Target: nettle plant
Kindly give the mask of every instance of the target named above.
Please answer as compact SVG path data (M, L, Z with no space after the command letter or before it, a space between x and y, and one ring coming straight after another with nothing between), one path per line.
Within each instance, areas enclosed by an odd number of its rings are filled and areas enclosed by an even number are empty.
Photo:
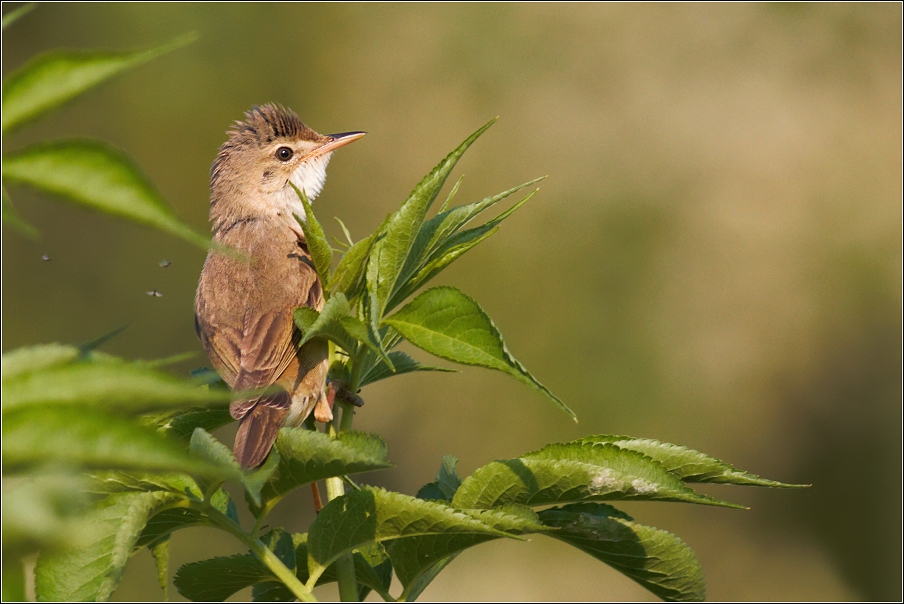
M180 594L195 601L221 601L250 586L255 601L314 601L314 587L336 581L343 601L359 601L373 591L387 601L413 601L452 560L466 549L494 539L528 540L534 533L563 541L611 566L665 600L700 600L706 595L702 571L691 549L671 533L639 523L606 502L621 500L667 501L742 508L694 491L689 483L719 483L773 487L797 486L766 480L691 449L650 439L601 434L547 446L514 459L492 461L464 479L456 474L456 457L443 456L436 479L413 496L355 482L350 476L394 467L379 435L351 431L355 407L338 399L334 421L321 430L311 421L302 428L283 428L263 466L246 472L211 431L232 421L226 406L232 395L213 372L201 369L190 381L163 373L159 367L182 356L155 362L122 360L95 350L105 338L80 347L55 344L23 348L3 355L3 463L7 478L15 483L3 508L4 600L24 597L22 558L38 550L34 581L38 600L107 600L113 593L131 556L145 546L153 553L164 594L168 585L168 543L174 531L200 526L220 528L248 546L248 554L206 559L179 567L173 581ZM543 394L574 418L572 411L511 355L493 322L475 301L454 287L422 288L449 264L497 231L501 222L528 201L535 190L488 222L469 228L470 221L536 180L475 203L451 207L460 179L434 216L428 213L459 158L492 122L477 131L435 167L369 237L353 243L350 236L333 269L334 251L304 196L307 221L299 221L328 299L321 312L299 307L294 317L303 339L324 338L330 342L330 380L341 380L353 394L372 383L410 372L448 370L424 365L395 348L404 340L444 360L501 370ZM122 154L90 142L110 152L90 164L70 145L70 162L35 161L58 145L39 145L4 157L4 176L197 241ZM24 106L57 93L61 102L76 95L62 85L110 60L111 54L57 54L33 61L4 82L4 132L9 95ZM324 480L328 501L305 534L264 527L271 511L292 491ZM229 482L240 486L254 523L243 527L236 503L222 486ZM22 221L6 211L8 200L4 194L4 221ZM88 80L78 94L112 75ZM65 176L70 188L47 185ZM390 594L394 575L402 592ZM148 221L155 211L166 221Z

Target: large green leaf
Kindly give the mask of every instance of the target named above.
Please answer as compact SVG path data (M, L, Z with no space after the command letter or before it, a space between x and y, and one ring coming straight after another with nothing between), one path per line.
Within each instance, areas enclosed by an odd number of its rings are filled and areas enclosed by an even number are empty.
M385 235L374 243L370 256L367 269L367 286L371 301L371 318L375 324L381 318L394 291L413 244L419 232L427 211L442 187L452 169L467 149L495 120L494 119L478 130L468 138L433 169L415 188L408 198L398 210L391 215L385 227Z
M113 360L101 362L71 362L79 356L68 348L52 346L20 350L7 364L7 355L4 356L4 374L2 382L2 407L4 412L19 407L54 404L77 406L81 409L93 407L139 413L150 410L170 407L229 402L232 396L229 392L210 389L201 389L193 382L179 379L142 364Z
M371 336L366 325L351 315L351 308L344 294L337 292L327 301L319 315L315 309L307 307L298 307L294 314L294 320L296 325L303 334L299 347L314 338L319 337L333 341L350 355L355 355L360 341L383 358L386 364L391 362L379 342Z
M545 178L541 177L533 180L481 201L441 212L423 223L413 244L387 309L392 309L418 288L407 283L429 263L437 257L437 253L462 227L479 214L512 194Z
M365 488L348 493L330 502L324 507L311 527L308 540L308 561L310 576L316 579L321 576L325 569L343 554L371 543L409 537L443 534L474 534L507 537L515 536L495 528L479 519L439 502L427 501L377 488Z
M462 482L453 499L453 506L460 508L490 508L505 504L544 505L558 503L623 499L675 501L732 507L742 507L696 493L667 471L657 462L639 453L608 445L571 443L551 445L517 459L493 462L480 468Z
M125 493L112 495L98 503L88 520L91 541L79 548L55 554L39 556L35 569L35 589L38 601L107 601L119 582L126 564L149 518L162 508L180 499L178 495L159 491L146 493Z
M702 601L705 597L705 585L702 570L691 549L678 538L670 533L655 528L634 523L631 518L608 505L595 503L583 503L540 511L539 516L543 523L554 529L547 534L580 549L629 577L656 595L668 601Z
M70 140L39 143L14 152L3 158L3 181L25 184L66 198L80 205L159 229L206 249L209 245L208 239L198 234L179 219L152 184L128 156L104 142L87 140Z
M325 236L322 226L315 217L310 203L304 191L299 189L289 181L301 201L305 211L305 218L296 216L296 220L299 224L305 236L305 242L313 260L314 267L320 279L323 291L329 297L329 283L332 258L332 249Z
M143 52L131 53L96 51L55 51L37 56L8 76L3 84L2 101L2 131L5 135L10 130L38 117L76 97L105 81L129 69L147 62L154 58L179 48L197 39L197 34L187 34L159 47ZM4 17L4 28L12 14Z
M218 557L187 564L179 568L174 578L174 585L182 596L193 601L223 601L237 592L254 584L267 581L276 581L276 579L263 563L251 554L239 554L225 557Z
M201 427L195 429L190 441L190 451L193 456L216 468L219 474L220 480L211 482L201 481L202 490L206 491L224 480L229 480L242 486L253 504L259 506L261 502L261 490L263 486L272 476L279 462L279 457L278 453L271 452L264 464L258 468L245 471L236 460L231 450L221 443Z
M387 354L393 366L392 370L384 361L380 360L367 371L362 378L360 384L361 387L396 375L419 371L446 372L456 372L456 370L447 368L424 365L416 361L402 351L394 351Z
M2 427L2 451L5 472L46 464L72 464L88 468L131 469L193 472L203 474L215 474L216 469L190 457L176 442L160 435L154 429L138 425L133 421L94 409L81 409L70 406L41 406L31 405L4 413Z
M262 500L271 507L293 489L317 481L332 477L385 469L395 467L386 458L387 449L384 441L378 435L356 432L344 432L336 440L321 432L300 428L284 427L280 430L275 445L279 455L279 465L269 481L264 484L261 493Z
M657 461L667 470L678 476L682 481L696 483L716 483L768 487L793 488L805 488L809 485L789 484L765 479L753 474L740 470L726 463L707 455L685 447L655 440L613 435L592 435L574 442L593 443L610 443L620 448L639 452Z
M481 366L502 371L546 395L562 409L575 418L574 412L540 382L519 362L509 352L499 332L489 317L475 301L454 287L437 287L426 291L384 321L417 346L439 357L464 364Z

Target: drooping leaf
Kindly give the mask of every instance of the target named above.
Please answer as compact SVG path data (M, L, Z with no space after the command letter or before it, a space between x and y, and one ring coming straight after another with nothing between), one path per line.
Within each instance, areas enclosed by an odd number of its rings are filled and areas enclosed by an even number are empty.
M305 236L305 242L311 255L315 269L320 279L323 291L328 295L331 264L332 260L332 250L325 236L322 226L315 217L310 203L304 191L298 189L290 180L290 184L295 191L302 203L305 211L304 219L296 216L296 220L300 225Z
M415 188L408 198L398 210L391 215L385 227L385 236L374 243L370 256L367 269L367 286L372 305L371 314L374 329L386 309L391 296L394 291L412 246L424 220L427 211L442 187L452 169L467 149L496 120L494 119L478 130L468 138L433 169Z
M157 580L163 592L163 600L168 602L168 581L169 559L169 534L148 547L152 554L157 572Z
M15 408L36 405L72 405L81 408L98 408L139 413L155 409L229 402L232 396L229 392L200 388L191 381L182 380L137 363L115 360L100 362L72 362L73 357L67 347L42 347L21 353L8 364L4 356L4 368L2 406L4 412ZM32 370L22 370L29 362ZM33 369L39 364L44 364L43 368Z
M443 569L456 558L460 552L441 559L429 567L423 570L406 586L397 601L411 602L415 601Z
M25 184L62 197L86 207L156 228L206 249L210 242L182 222L132 160L119 150L103 142L87 140L40 142L3 157L3 181Z
M625 499L674 501L731 507L742 507L696 493L667 471L657 462L641 454L609 445L596 445L580 443L550 445L540 450L512 460L493 462L482 467L465 479L453 498L453 506L460 508L489 508L512 503L535 506L557 503Z
M448 372L456 372L456 370L447 368L425 365L418 362L402 351L394 351L387 354L395 371L392 371L385 362L379 361L368 370L361 379L360 386L362 387L395 375L401 375L407 373L419 371Z
M544 524L555 529L548 535L576 547L624 574L666 601L702 601L705 597L705 585L702 570L691 549L678 538L668 532L633 522L631 518L607 505L595 503L582 503L540 511L539 516Z
M789 484L765 479L753 474L740 470L726 463L707 455L685 447L655 440L613 435L592 435L574 442L593 443L610 443L620 448L636 451L657 461L667 470L678 476L682 481L696 483L714 483L783 488L805 488L809 485Z
M36 7L36 3L32 2L20 7L4 15L2 19L2 30L5 30L7 27L32 10Z
M509 352L499 332L489 317L475 301L454 287L437 287L426 291L384 321L417 346L441 358L469 365L477 365L502 371L544 394L575 419L574 413L563 402L544 386L519 362Z
M136 547L150 546L170 536L174 531L197 526L217 526L204 514L194 508L184 507L171 507L157 513L148 520L136 543ZM220 489L213 494L210 502L213 507L231 519L234 523L239 524L237 509L229 495L224 490Z
M278 581L264 564L251 554L239 554L225 557L217 557L183 565L177 571L173 583L180 594L187 599L200 602L209 601L219 602L225 600L237 592L258 583Z
M151 428L141 426L130 420L95 409L79 409L72 406L44 406L30 405L3 413L2 434L2 451L5 471L14 471L35 466L54 463L78 465L87 468L180 471L210 475L216 473L216 469L190 457L176 442L160 435Z
M5 135L10 130L42 115L121 73L188 44L197 39L197 34L187 34L157 48L137 53L122 53L99 51L54 51L37 56L8 76L3 84L2 103L2 131ZM19 16L11 14L4 17L3 27Z
M5 189L6 188L2 188L2 222L13 228L26 237L33 240L38 239L38 234L37 230L26 222L18 213L12 203Z
M424 500L375 488L368 487L353 491L328 503L311 526L307 544L310 577L319 578L325 569L343 554L373 542L379 542L406 537L445 534L474 534L504 537L515 537L506 532L496 529L482 521L442 503Z
M435 258L435 254L466 224L481 213L512 194L545 178L541 177L480 201L441 212L432 218L423 222L416 237L387 308L388 311L405 299L404 291L412 292L417 288L411 289L405 286L409 280Z
M280 430L275 445L279 455L279 465L269 481L263 485L261 493L262 500L272 506L292 490L310 483L332 477L385 469L394 467L386 458L386 443L378 435L356 432L344 432L336 440L321 432L297 428L285 427Z
M148 519L168 504L179 499L178 495L159 491L146 493L125 493L112 495L98 503L88 520L91 542L79 548L49 555L39 555L35 569L35 589L38 601L106 601L120 581L125 566Z

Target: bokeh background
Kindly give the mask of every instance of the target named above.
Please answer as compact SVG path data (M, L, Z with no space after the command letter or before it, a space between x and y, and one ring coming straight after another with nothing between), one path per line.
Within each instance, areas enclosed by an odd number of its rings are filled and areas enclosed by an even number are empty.
M341 216L356 239L372 231L435 163L476 128L498 114L502 118L467 154L454 175L467 174L457 201L472 201L546 173L539 195L505 223L501 232L465 256L434 282L456 285L476 298L495 320L515 355L580 415L576 426L544 398L503 375L471 367L455 374L404 376L369 388L355 427L384 435L397 468L366 479L409 494L433 478L442 454L458 455L462 476L492 459L512 457L550 442L596 433L630 434L686 444L773 479L814 484L808 491L707 489L753 508L743 511L648 503L623 506L641 522L669 529L693 546L707 574L710 598L720 600L901 599L902 8L892 5L482 5L46 4L3 33L4 75L34 54L54 47L144 49L194 30L200 41L137 69L3 142L5 150L50 137L90 136L108 139L132 154L183 218L200 232L207 232L208 169L229 124L255 103L283 102L321 133L364 128L371 135L334 155L325 191L314 206L330 235L341 233L331 216ZM192 301L204 253L166 235L75 208L19 187L9 190L21 214L43 233L38 243L4 229L2 243L2 350L34 342L85 342L122 325L131 326L105 349L129 357L155 358L189 350L199 355L176 372L207 363L193 330ZM530 543L490 543L459 557L424 594L424 599L584 600L653 599L631 581L564 544L538 537ZM226 534L192 528L174 537L173 564L242 551ZM159 599L151 556L142 551L131 562L116 599ZM273 520L300 531L313 519L307 491L280 504Z

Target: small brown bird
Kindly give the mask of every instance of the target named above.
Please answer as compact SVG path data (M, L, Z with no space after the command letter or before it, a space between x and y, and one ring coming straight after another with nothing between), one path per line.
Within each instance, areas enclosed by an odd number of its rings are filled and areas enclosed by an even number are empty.
M231 415L240 422L234 446L235 457L243 467L256 467L266 458L282 425L300 425L313 410L319 422L333 419L325 388L328 366L328 346L322 340L313 340L298 348L301 334L293 323L294 308L304 305L321 311L324 303L323 292L301 229L294 216L305 219L304 208L290 182L303 191L311 201L320 193L325 181L327 164L333 151L364 136L364 131L322 135L307 127L293 111L271 103L246 112L244 121L236 122L212 166L210 212L215 242L241 251L247 258L236 258L214 251L209 252L200 278L195 305L197 333L215 369L235 392L278 386L278 390L257 398L236 400L230 406Z

